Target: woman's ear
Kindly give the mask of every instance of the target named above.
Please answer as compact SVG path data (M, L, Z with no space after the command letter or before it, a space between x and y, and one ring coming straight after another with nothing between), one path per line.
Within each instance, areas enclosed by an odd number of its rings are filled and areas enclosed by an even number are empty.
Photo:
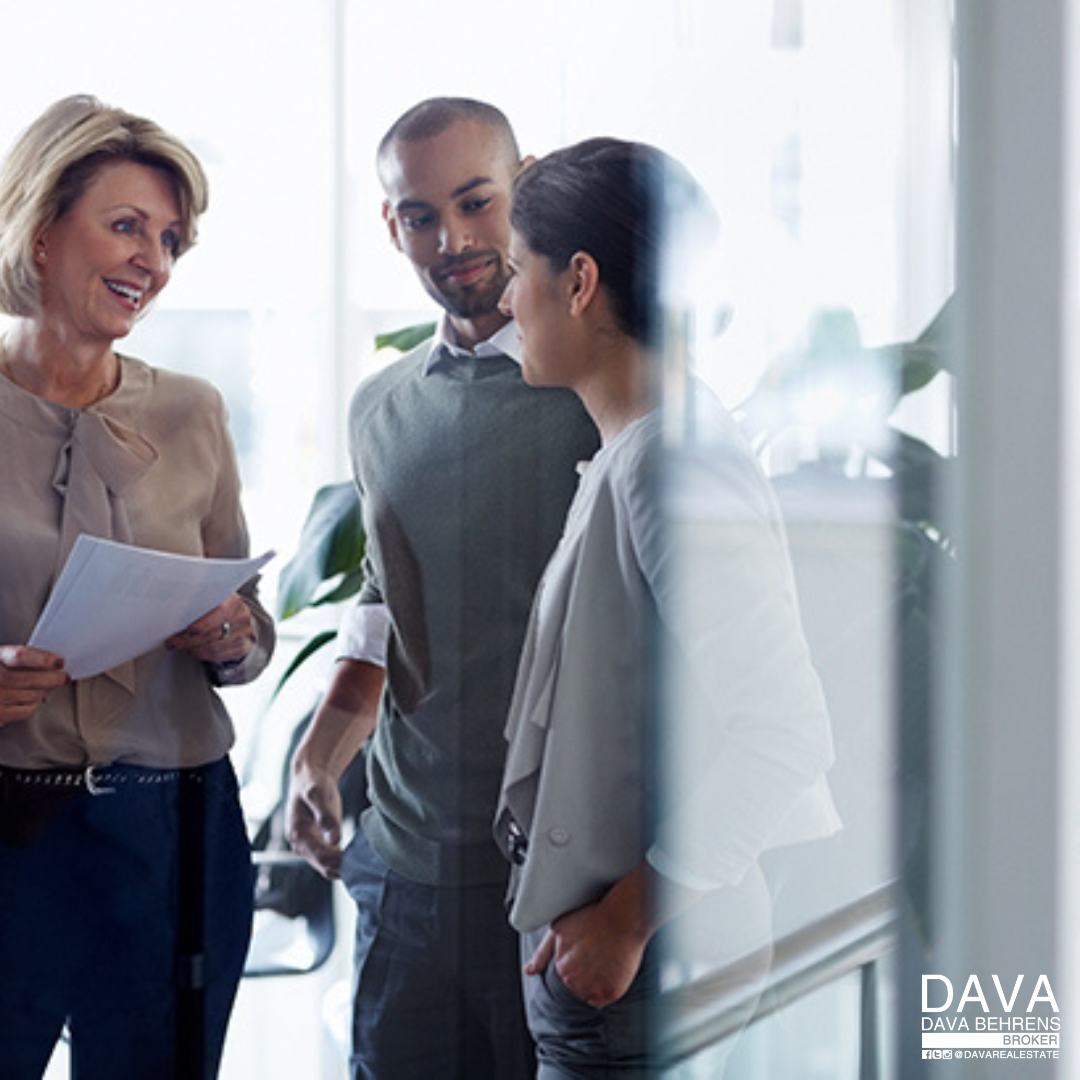
M600 282L599 267L594 258L586 252L580 251L572 256L569 263L569 285L570 315L578 315L584 313L594 302L599 292Z

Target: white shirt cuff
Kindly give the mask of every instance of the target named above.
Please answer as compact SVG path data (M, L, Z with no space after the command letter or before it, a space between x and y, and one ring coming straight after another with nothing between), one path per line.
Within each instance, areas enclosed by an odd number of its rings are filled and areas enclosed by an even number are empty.
M348 611L339 629L336 641L336 659L350 659L364 661L385 668L390 626L390 614L386 604L358 604Z

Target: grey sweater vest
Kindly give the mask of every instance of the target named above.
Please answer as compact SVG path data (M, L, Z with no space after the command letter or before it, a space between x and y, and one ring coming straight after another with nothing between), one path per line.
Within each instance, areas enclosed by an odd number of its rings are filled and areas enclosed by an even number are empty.
M350 414L351 453L368 535L367 576L360 602L386 602L392 618L386 688L369 753L369 807L362 825L376 852L392 869L413 880L440 885L490 884L505 879L507 867L493 840L492 827L505 754L504 726L534 589L559 536L578 481L575 465L596 453L598 433L574 394L567 391L530 388L521 378L519 365L507 358L448 359L425 375L426 344L366 381L355 393Z

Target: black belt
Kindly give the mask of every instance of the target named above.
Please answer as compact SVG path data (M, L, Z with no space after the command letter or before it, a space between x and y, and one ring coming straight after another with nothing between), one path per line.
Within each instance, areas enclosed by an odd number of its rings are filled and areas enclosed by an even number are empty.
M182 769L159 769L129 765L105 765L71 769L67 768L45 769L22 769L0 766L0 781L27 787L68 790L84 788L90 795L96 796L112 794L121 788L137 788L177 782L182 779L202 780L202 768Z

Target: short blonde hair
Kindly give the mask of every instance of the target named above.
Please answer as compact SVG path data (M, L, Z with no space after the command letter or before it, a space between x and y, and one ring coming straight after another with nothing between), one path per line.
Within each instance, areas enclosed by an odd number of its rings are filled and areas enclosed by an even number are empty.
M181 226L176 258L196 243L198 219L208 206L208 184L203 168L192 151L152 121L104 104L90 95L72 95L53 104L19 137L0 170L0 310L14 316L33 317L40 309L40 288L34 246L43 233L67 212L81 196L102 167L119 162L132 162L160 170L171 181L180 207Z

